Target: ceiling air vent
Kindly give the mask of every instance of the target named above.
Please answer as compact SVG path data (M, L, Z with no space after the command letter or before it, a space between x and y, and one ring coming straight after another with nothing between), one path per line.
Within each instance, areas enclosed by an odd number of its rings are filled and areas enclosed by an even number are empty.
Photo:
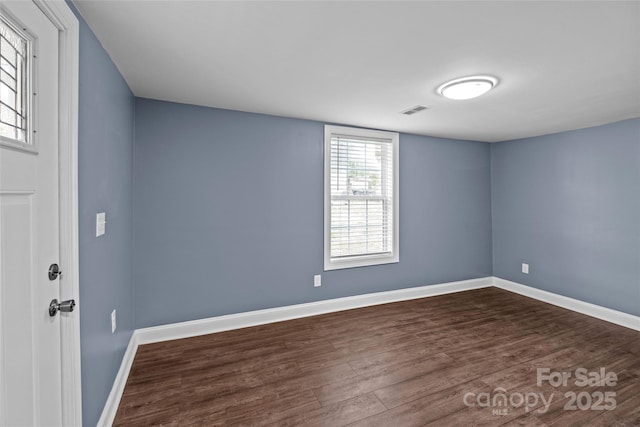
M419 105L404 111L403 110L402 114L407 115L412 115L418 112L428 109L428 107L427 107Z

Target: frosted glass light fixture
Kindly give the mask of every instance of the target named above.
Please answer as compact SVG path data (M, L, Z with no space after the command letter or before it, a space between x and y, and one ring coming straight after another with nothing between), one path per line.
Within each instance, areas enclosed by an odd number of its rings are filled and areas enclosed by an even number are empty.
M439 86L437 90L438 93L447 98L457 100L463 100L475 98L487 92L497 85L498 79L491 76L481 75L479 76L472 76L455 79L447 82Z

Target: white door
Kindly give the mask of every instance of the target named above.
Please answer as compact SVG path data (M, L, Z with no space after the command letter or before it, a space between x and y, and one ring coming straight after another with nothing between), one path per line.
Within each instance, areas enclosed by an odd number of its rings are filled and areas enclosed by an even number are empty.
M32 1L3 1L0 5L2 14L0 102L0 261L0 425L60 425L62 420L60 330L60 312L54 318L49 315L48 309L51 299L60 299L60 278L50 280L48 276L49 265L59 262L58 171L58 30Z

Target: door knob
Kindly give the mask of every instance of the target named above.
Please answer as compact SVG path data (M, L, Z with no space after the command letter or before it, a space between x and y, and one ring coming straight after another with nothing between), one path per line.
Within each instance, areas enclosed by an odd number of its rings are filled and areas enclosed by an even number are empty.
M63 301L59 303L57 299L53 299L49 306L49 315L52 317L56 315L58 311L65 312L73 312L76 304L74 299Z

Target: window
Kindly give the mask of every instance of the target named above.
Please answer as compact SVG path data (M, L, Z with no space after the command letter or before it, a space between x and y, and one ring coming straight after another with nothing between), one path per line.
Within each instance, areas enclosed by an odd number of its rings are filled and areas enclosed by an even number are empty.
M9 139L11 143L33 144L28 131L30 125L28 121L30 84L29 83L29 57L30 41L17 27L13 25L3 16L0 20L0 137Z
M325 182L324 269L329 270L399 262L398 227L399 210L398 195L398 162L399 138L398 133L325 125Z

